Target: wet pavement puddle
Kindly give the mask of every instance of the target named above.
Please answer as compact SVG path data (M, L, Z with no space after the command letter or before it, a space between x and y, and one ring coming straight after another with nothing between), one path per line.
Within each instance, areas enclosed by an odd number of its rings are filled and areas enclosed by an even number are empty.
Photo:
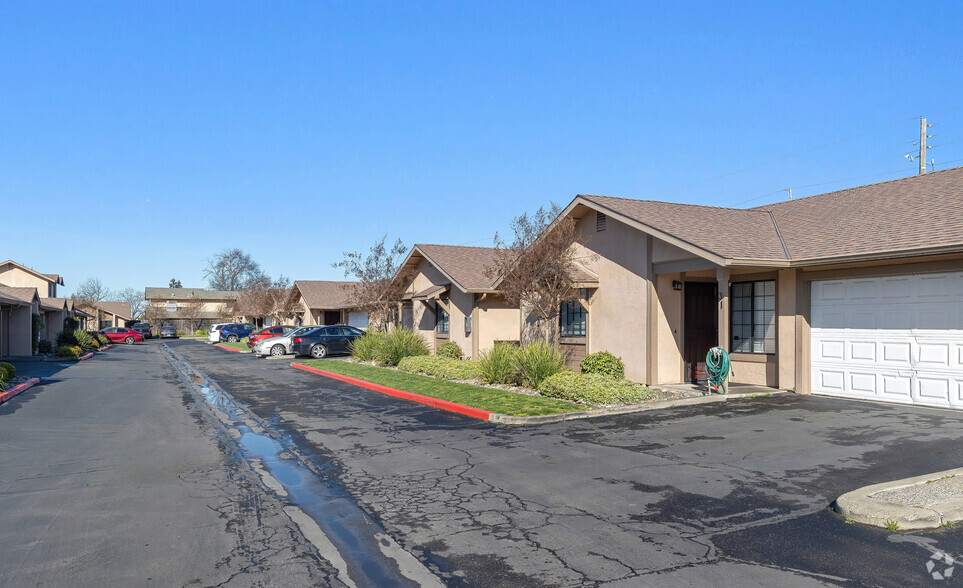
M312 519L343 560L343 566L334 565L346 570L348 578L341 578L347 585L376 587L442 585L438 578L388 536L382 528L368 517L350 494L343 489L335 477L317 473L306 465L296 454L294 443L278 431L272 430L270 435L258 432L271 425L258 423L248 411L186 361L167 348L166 352L174 365L191 383L198 387L207 404L223 415L219 420L230 430L236 431L236 439L241 455L263 479L267 473L277 484L265 479L265 484L281 498L302 511ZM326 464L313 464L323 470Z

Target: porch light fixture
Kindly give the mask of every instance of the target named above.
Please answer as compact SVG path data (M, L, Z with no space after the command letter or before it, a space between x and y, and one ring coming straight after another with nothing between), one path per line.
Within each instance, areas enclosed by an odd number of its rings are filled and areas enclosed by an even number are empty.
M683 286L682 282L677 280L673 280L672 282L672 286L673 290L677 291L681 291Z

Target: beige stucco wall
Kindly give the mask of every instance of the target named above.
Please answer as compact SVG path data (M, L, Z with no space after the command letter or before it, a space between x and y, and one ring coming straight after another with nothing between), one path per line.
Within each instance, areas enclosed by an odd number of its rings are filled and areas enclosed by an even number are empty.
M412 306L413 312L412 316L414 330L421 335L428 344L433 353L435 349L435 321L434 302L429 301L428 304L420 301L415 301ZM441 285L450 281L426 260L422 260L418 265L408 291L412 293L417 293L435 285ZM456 327L455 317L451 315L449 325L452 332ZM465 351L464 345L461 350Z
M472 357L477 359L481 351L491 349L496 341L519 341L520 333L520 312L517 307L509 306L501 296L489 294L482 299L480 295L476 295L477 316L473 323L473 329L477 331L477 346L472 353Z
M679 280L682 276L678 273L659 275L655 277L656 300L654 300L653 309L655 317L657 344L657 372L649 383L658 384L677 383L683 380L683 292L673 290L672 285L673 280Z
M647 379L647 314L649 253L645 234L610 217L605 231L596 232L595 214L590 213L580 218L577 224L583 245L577 245L585 267L599 277L599 287L590 293L588 313L588 353L608 351L622 358L628 379L645 383Z
M32 314L38 311L38 306L35 304L22 306L3 306L0 310L0 336L2 340L0 347L4 357L28 356L32 355Z
M63 322L66 317L66 313L64 310L52 311L44 310L43 315L44 329L41 330L41 339L45 339L51 342L51 344L55 344L56 334L63 329Z
M215 300L213 301L205 301L201 303L200 312L219 312L223 305L233 301L225 300ZM156 300L150 300L148 305L166 311L168 299L158 299ZM169 301L177 303L178 311L183 310L190 301L190 299L178 299Z
M33 275L19 268L8 266L0 271L0 284L17 287L27 287L36 288L40 296L45 297L56 297L56 285L45 279Z

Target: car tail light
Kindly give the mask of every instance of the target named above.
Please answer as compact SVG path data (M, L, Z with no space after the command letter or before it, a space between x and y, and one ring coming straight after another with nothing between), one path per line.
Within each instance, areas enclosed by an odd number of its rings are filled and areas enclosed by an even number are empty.
M301 337L295 337L293 341L295 343L302 343L303 341Z

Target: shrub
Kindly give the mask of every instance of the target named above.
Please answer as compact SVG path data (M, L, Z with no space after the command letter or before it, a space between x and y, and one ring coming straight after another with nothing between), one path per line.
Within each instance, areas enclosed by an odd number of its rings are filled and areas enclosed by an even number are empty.
M583 359L580 364L582 374L599 374L611 376L617 378L624 378L624 365L620 358L606 351L586 355Z
M376 356L376 352L383 340L384 334L379 332L368 331L363 335L356 338L349 344L349 349L353 357L360 361L370 362L375 360Z
M178 329L176 332L178 336L182 336L185 335L185 331L181 329Z
M81 348L77 346L64 345L59 347L56 354L58 357L69 358L78 358L81 354Z
M564 358L560 350L553 344L540 341L534 341L519 348L515 357L515 363L522 382L529 387L535 389L547 378L560 372L564 369Z
M73 332L73 336L78 346L85 351L91 351L99 348L100 344L92 335L81 329L78 329Z
M448 341L439 346L436 352L437 357L438 356L457 360L463 358L463 352L459 345L453 341Z
M452 380L466 380L478 378L480 370L478 362L467 361L445 357L425 355L426 356L412 356L404 358L399 362L398 367L401 371L412 373L419 373L440 378Z
M75 330L80 327L80 321L76 318L71 317L64 319L64 331L71 332Z
M625 379L599 374L577 374L566 371L554 375L543 381L539 389L543 395L555 398L590 404L628 404L637 403L649 400L653 397L653 391L645 386Z
M99 343L102 345L106 345L110 343L110 340L104 335L98 333L94 335Z
M44 339L39 341L38 346L38 352L44 354L48 354L52 352L53 344L48 340Z
M13 379L16 375L16 368L12 364L4 362L0 362L0 375L5 380Z
M58 332L55 338L56 345L58 348L66 346L72 346L77 345L78 341L74 335L75 330L66 330Z
M405 357L424 355L429 355L429 350L427 344L419 334L408 328L399 327L383 335L383 339L376 349L375 354L376 361L382 365L395 366Z
M195 331L195 336L203 336L207 334L203 329L199 329Z
M516 384L519 380L515 357L518 350L513 344L495 344L492 349L480 351L479 357L479 377L485 382L491 384L499 383L504 384Z

